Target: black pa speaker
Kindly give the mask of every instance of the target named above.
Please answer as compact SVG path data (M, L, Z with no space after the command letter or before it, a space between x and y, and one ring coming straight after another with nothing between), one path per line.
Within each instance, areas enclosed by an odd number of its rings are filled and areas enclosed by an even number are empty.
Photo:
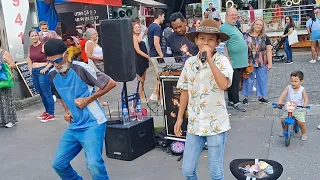
M138 157L142 155L155 148L156 144L155 145L154 130L154 125L153 118L148 117L144 117L143 121L132 121L129 125L117 124L107 125L105 140L106 152L107 157L117 159L129 161L133 160Z
M121 82L126 82L134 80L136 77L136 62L135 57L136 59L136 54L133 43L133 36L132 23L131 19L113 19L109 20L100 20L100 33L103 52L105 73L109 76L116 81Z

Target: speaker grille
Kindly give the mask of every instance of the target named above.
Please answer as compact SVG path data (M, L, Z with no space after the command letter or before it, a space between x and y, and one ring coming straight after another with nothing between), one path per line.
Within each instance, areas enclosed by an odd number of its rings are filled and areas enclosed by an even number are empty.
M104 61L105 73L109 76L116 81L121 82L126 82L134 80L136 76L136 53L134 49L133 42L133 35L132 28L131 19L113 19L109 20L101 20L100 23L101 27L100 31L100 35L102 40L102 44Z

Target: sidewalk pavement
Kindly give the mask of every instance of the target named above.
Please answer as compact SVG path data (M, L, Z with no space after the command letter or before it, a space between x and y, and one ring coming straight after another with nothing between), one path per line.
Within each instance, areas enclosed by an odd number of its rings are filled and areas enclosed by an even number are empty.
M234 179L229 170L229 163L235 158L265 158L279 161L285 168L280 180L299 180L303 179L314 180L320 179L319 165L320 159L319 153L320 145L319 141L320 131L315 128L320 123L319 118L320 110L319 103L320 97L319 84L320 64L309 64L310 54L302 56L295 56L293 64L289 65L281 63L275 63L269 75L269 101L274 102L288 83L290 72L298 68L305 73L305 87L309 96L311 107L306 118L308 130L308 141L304 142L300 141L298 136L293 138L289 147L285 147L284 140L277 135L281 130L279 115L283 113L279 109L274 109L269 105L258 104L255 98L251 98L247 113L231 111L231 123L232 129L228 132L224 166L226 180ZM0 144L0 170L1 180L54 180L59 179L50 166L60 137L67 125L63 118L63 110L61 104L56 102L56 121L47 123L40 123L36 116L43 111L42 105L38 104L18 112L19 126L9 129L0 128ZM103 154L108 171L112 180L143 180L182 179L181 168L182 161L177 161L178 156L172 156L159 149L155 149L131 162L109 159ZM90 175L86 168L84 155L82 151L72 162L73 167L86 179L91 179ZM104 97L104 100L109 102L113 112L117 112L117 102L120 98L121 84L119 83L117 87ZM199 179L210 179L207 164L207 153L205 150L201 155L198 170ZM154 82L154 72L150 69L147 74L146 93L151 94ZM163 123L162 111L160 107L158 114L152 113L157 126ZM135 91L136 82L129 82L128 86L129 92Z

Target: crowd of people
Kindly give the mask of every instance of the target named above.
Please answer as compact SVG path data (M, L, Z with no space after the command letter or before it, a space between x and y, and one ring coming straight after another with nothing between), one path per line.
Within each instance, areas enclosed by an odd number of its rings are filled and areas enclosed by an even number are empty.
M47 22L40 22L40 31L33 29L28 32L31 44L28 50L28 54L27 58L29 71L32 77L33 83L41 98L45 111L36 117L42 122L47 122L55 120L55 98L59 99L65 110L64 119L70 124L62 136L53 161L52 166L61 179L82 179L70 165L70 161L83 149L86 155L87 167L91 174L93 179L109 179L102 156L103 145L106 128L106 123L107 119L106 114L102 107L104 104L99 98L105 94L116 86L116 82L104 73L102 48L98 45L98 32L90 25L86 26L85 38L75 37L70 37L73 39L63 39L57 35L55 31L50 31ZM10 128L17 124L17 117L15 107L13 101L13 87L2 87L2 81L8 81L8 72L1 71L4 63L8 64L11 70L15 69L15 65L14 60L10 53L0 48L0 71L1 75L0 82L0 125Z
M137 19L132 20L133 44L136 54L136 69L140 84L139 94L142 102L146 102L154 100L162 100L159 77L152 93L148 99L145 95L144 88L146 74L150 62L156 68L156 58L173 57L178 57L185 63L176 87L181 90L179 106L174 127L174 132L177 137L182 135L181 127L186 107L188 112L188 124L182 171L186 179L197 179L196 169L199 157L203 147L207 142L210 175L212 179L224 179L223 166L223 160L227 131L231 129L227 107L241 112L245 112L254 88L254 80L256 80L256 90L258 102L268 104L268 73L272 68L272 49L270 40L265 31L263 20L259 19L253 22L248 32L241 32L237 26L238 22L238 13L236 9L230 8L226 11L225 22L221 21L220 15L212 9L207 15L196 27L189 27L186 18L179 12L174 13L169 17L169 23L163 32L161 27L165 19L165 13L160 9L154 10L154 22L147 28ZM61 102L66 112L64 118L70 125L62 136L52 164L55 171L63 179L82 179L70 165L70 161L83 149L86 155L87 165L93 179L109 179L102 157L103 140L105 134L107 118L102 106L106 105L100 98L116 86L116 82L104 73L103 54L102 47L98 44L99 34L91 24L85 26L85 33L63 40L53 31L49 31L48 23L40 22L40 32L32 29L29 33L31 44L28 51L28 65L36 89L39 93L46 111L38 116L42 123L55 120L54 96ZM285 97L300 106L306 107L308 103L308 97L306 91L302 85L304 76L302 71L294 71L290 76L291 84L287 86L279 98L278 104L283 104ZM17 122L16 112L12 100L12 88L0 88L0 123L8 128L14 126ZM316 59L316 52L314 43L319 40L320 20L312 18L307 24L308 30L311 34L312 50L312 64ZM286 16L286 27L283 35L285 51L287 55L287 64L292 63L292 51L287 39L295 28L292 17ZM301 140L307 140L304 111L297 111L294 115L302 130ZM8 63L11 69L15 68L14 61L9 52L0 48L0 63ZM284 124L285 113L281 120L282 127L286 130ZM320 13L320 7L315 7L315 15ZM239 96L240 89L244 97L241 103ZM162 49L163 38L166 42L166 48ZM228 100L225 100L224 92L228 93ZM283 137L283 131L278 135Z

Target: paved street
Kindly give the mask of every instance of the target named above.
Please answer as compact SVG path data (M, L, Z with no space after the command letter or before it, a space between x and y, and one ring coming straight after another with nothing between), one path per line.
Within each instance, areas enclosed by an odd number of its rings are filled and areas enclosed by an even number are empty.
M311 107L307 114L308 141L302 143L298 136L294 137L289 147L285 147L284 140L277 135L281 130L279 117L282 112L267 105L258 104L255 97L250 99L248 111L244 113L230 111L232 130L228 133L228 137L225 156L225 180L235 180L229 170L229 164L233 159L242 158L264 158L279 161L285 168L280 180L299 180L303 179L312 180L320 179L319 165L320 161L319 148L320 131L316 127L319 123L320 109L319 103L320 97L320 86L319 82L320 64L309 64L308 62L311 58L310 54L300 53L300 55L294 54L294 63L290 65L275 62L269 74L269 101L274 102L289 82L289 75L294 70L301 69L305 74L305 87L309 96ZM46 124L41 123L35 117L43 111L42 105L38 104L18 112L19 120L19 125L11 129L0 128L0 171L0 180L55 180L59 179L51 167L51 162L60 137L67 125L63 118L63 111L60 103L56 103L56 110L57 120ZM177 161L178 156L172 156L159 149L155 149L133 161L127 162L108 158L103 154L110 176L112 180L161 180L166 179L170 180L183 179L181 172L181 162ZM112 114L117 114L117 103L120 99L121 83L103 99L109 102ZM73 167L86 179L91 179L90 175L85 166L84 153L80 154L72 163ZM198 171L199 179L204 180L209 179L207 165L207 152L204 151L201 155ZM149 68L145 90L148 95L152 92L154 81L154 71ZM163 123L162 111L160 107L158 113L150 113L155 119L157 126ZM134 92L136 81L128 83L129 92Z

